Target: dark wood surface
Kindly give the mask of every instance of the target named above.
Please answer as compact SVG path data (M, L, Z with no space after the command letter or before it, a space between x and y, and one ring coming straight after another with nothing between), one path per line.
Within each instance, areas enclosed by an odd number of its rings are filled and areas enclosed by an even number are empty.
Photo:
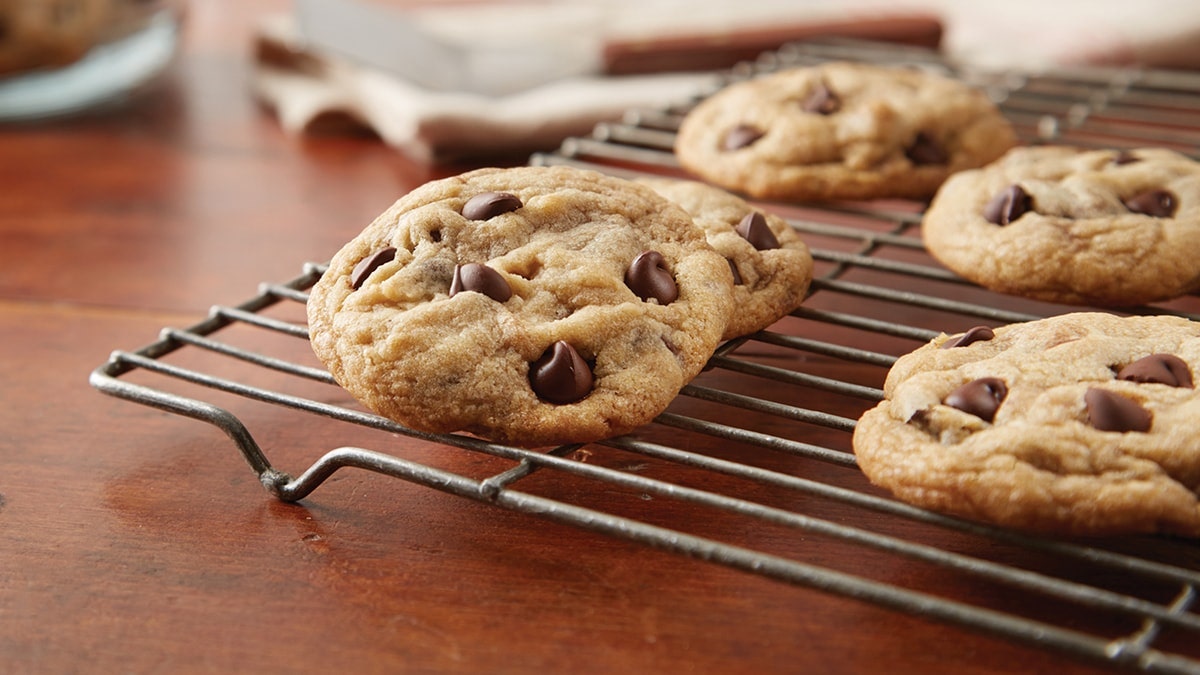
M264 280L288 279L308 260L323 260L404 191L456 167L418 167L369 137L288 138L251 97L247 81L252 20L285 3L195 3L182 55L163 82L125 106L69 120L0 127L0 392L0 670L10 673L351 672L889 672L1085 673L1090 667L1063 657L542 520L364 472L342 474L309 500L289 506L266 495L226 437L207 425L103 396L88 386L88 374L116 348L130 349L154 340L162 326L195 323L213 303L240 302ZM292 429L284 412L257 411L256 422L274 442L330 449L344 443L333 424ZM867 558L849 565L884 579L893 573ZM688 519L688 507L676 505L667 518Z

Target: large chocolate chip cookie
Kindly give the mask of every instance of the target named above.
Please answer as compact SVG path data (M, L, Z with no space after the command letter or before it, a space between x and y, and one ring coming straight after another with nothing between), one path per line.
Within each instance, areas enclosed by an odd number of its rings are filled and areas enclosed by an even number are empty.
M982 327L954 336L943 335L895 362L886 380L884 400L860 417L852 440L859 464L871 481L892 491L901 499L923 507L1021 529L1083 535L1163 532L1200 537L1200 398L1194 384L1200 369L1200 324L1176 317L1125 317L1087 311L993 329Z
M712 183L756 197L792 201L815 201L891 197L928 198L951 173L988 164L1017 143L1011 126L985 94L955 80L923 71L834 61L818 66L791 69L734 84L699 103L683 120L674 146L677 157L686 169Z
M630 431L656 417L708 360L725 330L732 308L730 267L683 210L646 187L597 173L563 167L480 170L423 185L398 201L334 256L328 270L312 290L307 307L313 348L339 383L372 410L417 429L435 432L467 431L495 441L531 446L590 441Z
M1147 148L1129 151L1091 150L1057 146L1016 148L991 165L951 177L938 193L923 218L922 233L928 251L957 274L996 291L1060 303L1127 306L1171 298L1200 288L1200 164L1170 150Z

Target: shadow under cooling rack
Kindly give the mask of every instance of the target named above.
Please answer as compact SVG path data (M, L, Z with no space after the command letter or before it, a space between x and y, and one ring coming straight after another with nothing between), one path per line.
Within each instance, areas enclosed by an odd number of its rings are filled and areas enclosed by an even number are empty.
M1199 577L1194 543L1159 537L1078 541L1053 540L970 523L905 506L869 485L857 468L849 441L858 415L880 400L882 381L894 360L940 333L1028 320L1063 312L1064 307L998 296L959 280L928 257L919 238L920 204L891 203L821 207L763 204L788 219L811 247L816 262L813 287L803 307L765 331L726 344L664 414L636 433L590 445L531 450L494 444L463 435L425 435L370 413L345 396L308 350L303 307L324 266L305 263L295 279L263 285L242 305L216 307L196 326L164 330L157 341L134 351L118 351L91 375L91 384L104 393L214 425L226 433L271 494L283 500L303 499L341 468L361 469L773 579L1008 638L1033 646L1134 671L1200 673L1200 616L1193 609ZM963 70L925 51L856 43L793 45L726 74L726 81L778 68L837 58L906 62L950 73L989 90L1029 143L1049 141L1110 147L1166 145L1194 155L1200 135L1200 85L1189 77L1160 73L1092 71L996 75ZM618 175L679 173L671 148L684 106L636 112L532 159L533 164L579 164ZM334 425L356 441L343 447L290 450L313 452L298 475L277 469L244 420L248 406L260 406L304 424ZM407 436L447 456L480 458L481 471L391 451L393 435ZM1197 320L1200 298L1193 296L1129 312L1178 314Z

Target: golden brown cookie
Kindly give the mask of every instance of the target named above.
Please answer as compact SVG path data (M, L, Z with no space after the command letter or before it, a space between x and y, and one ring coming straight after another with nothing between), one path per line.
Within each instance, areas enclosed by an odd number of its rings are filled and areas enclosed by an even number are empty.
M859 465L870 480L917 506L1015 528L1080 535L1101 535L1160 532L1200 537L1200 445L1200 398L1194 385L1200 373L1200 324L1176 316L1122 317L1086 311L992 329L980 327L959 335L942 335L897 361L886 378L884 400L861 417L852 438Z
M101 40L108 23L115 15L117 0L40 0L34 1L0 2L0 74L5 74L66 65L79 59Z
M732 308L730 266L707 242L685 211L646 187L597 173L562 166L480 170L426 184L402 198L334 256L329 268L311 292L308 309L312 347L340 384L376 412L417 429L435 432L467 431L493 440L527 446L584 442L624 433L653 420L703 367L724 333Z
M733 84L702 101L684 117L674 146L682 167L710 182L754 197L791 201L816 201L889 197L928 198L951 173L988 164L1017 143L1012 127L985 94L959 81L922 71L846 62L832 62L816 66L791 69Z
M1016 148L990 166L953 176L940 190L923 218L922 235L928 251L954 272L974 282L1000 292L1054 302L1111 306L1128 306L1172 298L1200 288L1200 163L1166 149L1143 148L1130 151L1090 150L1057 146Z
M719 188L694 181L682 181L665 178L642 178L637 180L683 207L706 233L708 243L728 260L734 275L734 304L737 309L724 334L725 340L746 335L766 328L799 306L803 301L812 277L813 261L807 246L793 228L779 216L754 207L740 198Z

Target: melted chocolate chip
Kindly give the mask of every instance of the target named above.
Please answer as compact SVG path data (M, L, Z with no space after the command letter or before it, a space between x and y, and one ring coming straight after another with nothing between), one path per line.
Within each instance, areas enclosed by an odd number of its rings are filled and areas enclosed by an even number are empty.
M1174 387L1193 388L1193 380L1188 364L1174 354L1160 353L1155 353L1137 360L1123 367L1117 374L1118 380L1132 381L1142 383L1153 383L1164 384Z
M484 192L471 197L463 206L462 214L466 219L479 221L487 220L496 216L521 208L523 204L517 196L510 193L498 192Z
M928 430L930 414L927 409L920 409L915 411L906 422Z
M727 258L732 274L734 285L742 285L744 281L740 273L734 260Z
M1173 194L1165 190L1150 190L1134 196L1124 202L1126 207L1132 212L1162 218L1171 217L1176 210L1177 200Z
M662 255L656 251L646 251L635 257L626 273L624 279L626 285L643 300L656 299L661 306L669 304L678 298L678 289L671 271Z
M760 139L765 134L762 130L750 125L742 124L734 127L726 134L722 142L722 149L726 151L734 151L751 145Z
M1144 432L1150 429L1152 421L1152 414L1132 399L1104 389L1093 387L1086 392L1084 399L1090 425L1098 430L1105 431L1125 432L1129 431Z
M953 391L942 402L947 405L978 417L988 422L993 420L997 411L1008 392L1006 384L998 378L992 377L985 377L965 383Z
M906 151L906 157L915 165L932 165L945 164L948 159L947 153L937 140L925 132L919 132L911 145Z
M841 99L830 89L826 83L821 82L809 95L802 105L803 109L808 112L823 115L829 115L839 110L841 106Z
M1033 210L1032 197L1019 185L1013 184L994 196L984 208L983 215L989 222L999 225L1006 225L1018 219L1025 213Z
M355 266L351 274L350 279L352 289L357 290L373 272L383 265L394 260L397 250L392 247L387 247L373 253L362 260Z
M1112 163L1119 166L1141 161L1141 159L1128 150L1120 150L1112 159Z
M994 336L994 332L990 327L984 326L975 326L964 333L943 343L940 348L945 349L960 347L965 347L976 342L991 340Z
M558 341L539 358L531 367L529 377L532 389L541 399L558 404L567 404L580 400L589 394L593 385L593 375L587 363L571 345L564 341Z
M488 266L476 263L470 263L460 266L456 266L449 292L452 297L461 292L470 291L479 292L496 301L502 303L508 300L512 295L512 291L508 283L500 273Z
M744 217L735 228L736 232L750 243L756 250L767 250L779 248L779 242L768 225L764 216L758 212L751 212Z

